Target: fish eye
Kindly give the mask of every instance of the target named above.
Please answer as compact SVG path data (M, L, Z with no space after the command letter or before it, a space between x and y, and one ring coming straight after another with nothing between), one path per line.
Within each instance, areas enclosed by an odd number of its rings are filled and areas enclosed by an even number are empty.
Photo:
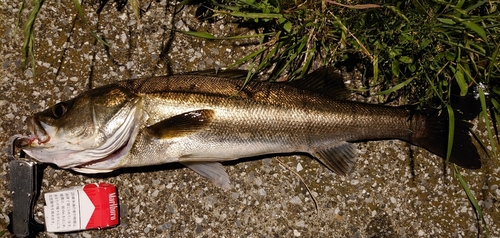
M64 103L58 103L52 108L52 112L53 114L56 118L60 118L65 115L65 114L67 111L67 105Z

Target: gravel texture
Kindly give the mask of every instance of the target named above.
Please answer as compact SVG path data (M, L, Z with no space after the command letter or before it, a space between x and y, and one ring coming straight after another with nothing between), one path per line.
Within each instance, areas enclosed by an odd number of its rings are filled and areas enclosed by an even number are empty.
M421 149L399 141L379 141L358 144L360 153L354 172L348 177L336 176L314 160L303 156L273 157L260 160L229 163L225 166L235 187L226 193L190 170L177 164L123 171L117 174L102 176L87 176L48 166L45 171L41 193L102 181L116 184L119 192L121 225L111 229L59 234L41 233L40 237L470 237L476 237L481 224L450 166L444 169L442 160ZM35 23L35 41L36 73L30 69L22 70L22 30L15 27L18 1L0 0L0 57L1 61L0 94L0 147L5 149L9 136L27 132L25 121L28 116L60 101L68 99L88 89L125 79L185 72L226 66L245 55L256 47L254 40L226 41L210 41L173 33L170 29L208 31L218 36L244 34L246 30L218 19L213 23L204 23L194 17L198 6L175 7L174 3L165 1L142 1L143 13L139 24L127 5L120 13L111 2L96 16L97 5L83 4L89 23L86 27L78 17L71 1L46 1ZM482 209L492 237L500 237L500 166L499 158L485 158L483 169L475 171L459 169L477 198ZM8 191L9 171L6 151L0 151L0 229L4 230L9 221L8 215L13 207ZM89 32L96 32L111 45L108 49L95 40ZM483 123L476 123L475 130L487 146ZM282 163L300 175L311 190L310 195L298 176L280 163ZM36 215L42 217L43 197L36 206ZM310 196L317 198L318 210Z

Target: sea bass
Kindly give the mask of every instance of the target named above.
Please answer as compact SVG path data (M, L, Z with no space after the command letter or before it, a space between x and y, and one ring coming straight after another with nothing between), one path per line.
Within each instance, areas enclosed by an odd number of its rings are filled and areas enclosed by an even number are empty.
M370 104L344 100L348 92L340 76L333 73L332 68L322 68L294 83L276 83L241 80L216 76L189 74L147 78L123 81L89 90L68 101L61 102L44 111L35 114L26 121L32 134L21 139L18 144L28 155L41 162L52 163L63 169L70 169L83 173L103 173L126 167L136 167L179 162L192 169L224 189L230 189L230 179L220 162L255 156L282 153L307 153L337 174L344 175L352 169L357 153L356 146L352 142L387 139L399 139L421 147L441 157L446 157L449 124L447 115L426 115L404 107L395 107ZM469 135L469 123L456 119L453 144L450 161L465 168L476 169L481 167L480 157Z

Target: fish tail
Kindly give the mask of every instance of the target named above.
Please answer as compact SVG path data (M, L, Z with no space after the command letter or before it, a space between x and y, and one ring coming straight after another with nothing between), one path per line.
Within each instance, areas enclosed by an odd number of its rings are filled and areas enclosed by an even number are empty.
M426 117L423 129L417 130L410 139L410 142L427 150L445 159L446 159L447 154L449 131L449 117L446 111L440 115L430 115ZM481 168L481 161L476 146L472 143L472 139L469 133L472 125L460 118L455 119L453 143L449 161L458 165L459 166L470 169L477 169Z

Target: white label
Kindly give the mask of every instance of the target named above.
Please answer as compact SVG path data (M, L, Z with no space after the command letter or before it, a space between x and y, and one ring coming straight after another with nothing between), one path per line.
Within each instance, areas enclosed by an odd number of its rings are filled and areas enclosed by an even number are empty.
M61 232L79 230L83 228L81 228L80 219L79 193L84 191L72 190L66 190L57 192L48 193L44 194L46 205L44 208L45 216L45 221L46 227L48 232Z

